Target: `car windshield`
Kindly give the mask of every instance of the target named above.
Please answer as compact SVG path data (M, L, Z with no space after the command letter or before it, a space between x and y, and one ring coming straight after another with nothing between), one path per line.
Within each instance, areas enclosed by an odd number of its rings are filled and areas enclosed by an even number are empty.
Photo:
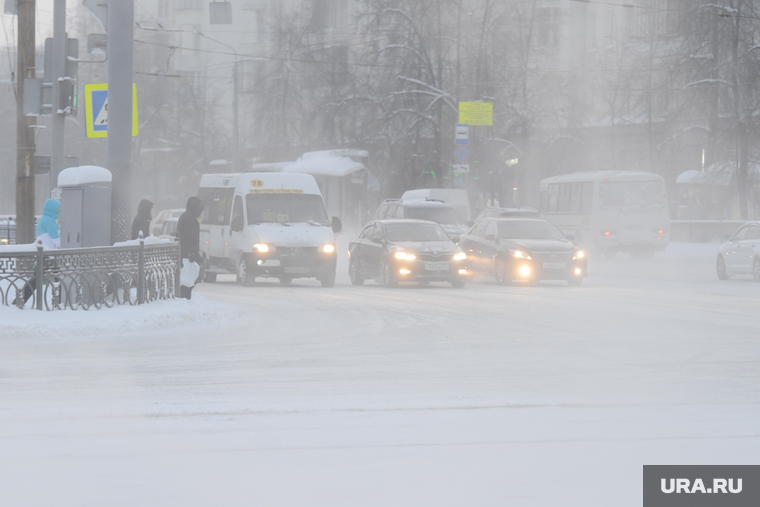
M399 223L397 224L386 224L385 227L387 239L393 242L401 242L410 241L417 242L440 241L449 241L449 237L438 225L434 224Z
M329 222L321 196L313 194L285 193L259 193L257 194L247 194L246 201L248 213L248 223L272 223L305 222L311 221L327 225Z
M626 181L624 182L602 182L601 187L600 194L603 207L645 207L657 205L664 205L666 201L664 184L659 181Z
M407 218L431 221L440 224L455 224L459 225L464 224L464 221L457 211L453 207L439 206L407 206Z
M543 221L508 221L498 223L498 230L500 238L505 239L544 239L561 240L566 239L562 232L549 222Z

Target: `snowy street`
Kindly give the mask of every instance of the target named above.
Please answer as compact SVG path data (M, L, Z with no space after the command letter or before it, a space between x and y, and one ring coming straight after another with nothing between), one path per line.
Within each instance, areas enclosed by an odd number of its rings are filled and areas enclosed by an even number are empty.
M35 314L14 309L0 308L4 331L0 330L0 491L3 506L191 506L211 505L442 506L640 506L642 464L754 464L760 452L760 312L760 286L747 277L718 282L711 247L701 244L694 256L673 249L649 262L621 259L589 262L589 276L580 287L544 281L537 286L500 286L486 277L457 290L446 283L388 289L370 280L360 287L350 286L343 257L335 288L325 290L314 280L295 280L290 287L266 280L249 289L239 286L231 275L198 287L191 302L181 300L96 312L88 326L82 312Z

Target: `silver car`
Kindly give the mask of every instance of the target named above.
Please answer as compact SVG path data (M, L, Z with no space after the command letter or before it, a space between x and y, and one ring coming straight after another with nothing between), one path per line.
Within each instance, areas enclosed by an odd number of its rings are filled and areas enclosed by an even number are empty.
M732 236L730 240L720 246L717 261L717 272L719 279L726 280L737 274L752 274L755 281L760 282L760 222L751 222L743 226Z

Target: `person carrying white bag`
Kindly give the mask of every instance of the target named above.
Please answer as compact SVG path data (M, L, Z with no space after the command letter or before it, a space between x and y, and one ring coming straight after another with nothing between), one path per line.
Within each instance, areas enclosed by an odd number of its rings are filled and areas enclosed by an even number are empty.
M200 228L198 219L203 211L204 205L202 200L199 197L193 196L188 199L185 212L178 218L177 231L179 237L182 260L182 268L180 274L180 297L191 300L192 290L199 278L200 268L198 261L200 260Z

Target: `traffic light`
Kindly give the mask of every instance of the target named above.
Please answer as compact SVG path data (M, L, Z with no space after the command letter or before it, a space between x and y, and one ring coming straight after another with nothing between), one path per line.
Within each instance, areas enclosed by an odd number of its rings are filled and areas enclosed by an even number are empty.
M60 84L60 109L64 110L69 109L67 113L70 116L77 116L78 94L78 88L77 84L78 76L79 43L78 39L68 38L67 42L66 61L64 67L64 77ZM44 82L52 85L53 77L53 39L49 38L45 40L44 67Z

